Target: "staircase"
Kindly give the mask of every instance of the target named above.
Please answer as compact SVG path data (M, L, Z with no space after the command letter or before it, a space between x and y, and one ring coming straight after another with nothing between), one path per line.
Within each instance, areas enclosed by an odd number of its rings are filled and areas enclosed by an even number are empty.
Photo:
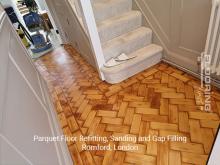
M152 30L146 27L142 26L142 14L140 11L132 10L132 0L93 0L92 3L98 31L100 38L104 56L106 62L110 59L115 57L125 52L128 56L137 56L137 57L124 63L120 65L109 68L103 67L101 69L107 82L113 84L118 83L148 68L156 64L161 61L163 48L159 46L152 43Z
M29 10L26 5L22 5L24 4L18 2L17 5L17 7L21 15L24 15L29 13Z

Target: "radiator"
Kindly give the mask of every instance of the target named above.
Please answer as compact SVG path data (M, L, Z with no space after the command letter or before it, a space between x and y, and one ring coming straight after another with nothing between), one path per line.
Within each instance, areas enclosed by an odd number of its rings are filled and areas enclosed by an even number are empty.
M220 0L213 0L212 5L212 7L210 19L209 26L206 43L204 52L203 53L203 57L205 54L207 58L208 55L210 60L210 69L212 74L220 75Z

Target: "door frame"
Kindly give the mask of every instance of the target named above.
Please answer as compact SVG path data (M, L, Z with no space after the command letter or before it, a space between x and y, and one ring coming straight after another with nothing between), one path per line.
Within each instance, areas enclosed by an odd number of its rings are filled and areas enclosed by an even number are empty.
M55 9L54 5L54 1L52 0L45 0L45 4L47 5L48 12L49 12L55 24L57 29L59 32L62 42L62 44L68 44L69 42L69 41L62 26L61 22L60 22L58 17L57 14L56 10L53 9ZM63 0L63 3L68 3L64 0Z

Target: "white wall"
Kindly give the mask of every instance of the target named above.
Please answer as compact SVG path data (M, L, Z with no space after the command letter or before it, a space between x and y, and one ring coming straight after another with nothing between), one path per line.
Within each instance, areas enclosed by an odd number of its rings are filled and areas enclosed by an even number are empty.
M4 7L7 6L12 6L13 4L12 0L0 0L0 2Z
M35 2L39 5L37 6L41 9L39 10L47 10L45 3L45 0L35 0Z
M218 136L217 137L212 151L211 154L208 164L209 165L219 165L220 161L220 132L218 132Z
M33 142L34 135L53 137L54 136L61 136L62 132L57 119L55 110L49 96L49 93L46 84L33 63L28 53L6 15L3 9L0 6L0 50L1 54L0 67L0 139L0 164L3 165L14 164L18 165L35 164L71 165L72 162L65 142L53 142L49 143L37 142Z

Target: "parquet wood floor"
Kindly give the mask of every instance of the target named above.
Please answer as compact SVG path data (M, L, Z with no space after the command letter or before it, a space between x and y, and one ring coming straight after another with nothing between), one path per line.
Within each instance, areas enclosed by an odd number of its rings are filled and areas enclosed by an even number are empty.
M205 165L220 120L220 93L215 89L213 89L211 101L213 113L204 112L204 96L203 89L200 89L200 81L183 72L164 63L161 63L117 85L111 85L99 80L97 72L84 60L80 56L71 46L65 46L58 49L36 61L36 66L45 78L48 84L64 134L68 136L86 136L90 135L109 136L122 136L124 135L136 137L140 136L160 136L175 135L188 137L186 143L170 141L160 142L151 141L147 142L140 141L134 142L110 142L110 146L127 144L139 146L139 150L130 152L122 150L102 151L83 151L81 146L86 142L68 142L68 147L75 164L80 165L101 164L108 165L112 164L125 165L134 164L157 165ZM99 145L96 141L92 145Z

